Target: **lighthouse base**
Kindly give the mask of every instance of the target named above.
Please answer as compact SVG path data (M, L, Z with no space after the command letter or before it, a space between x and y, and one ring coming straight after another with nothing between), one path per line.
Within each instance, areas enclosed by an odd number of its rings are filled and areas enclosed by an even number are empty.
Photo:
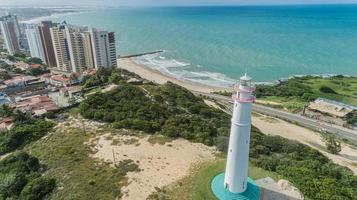
M225 187L224 189L224 180L225 176L224 173L221 173L214 177L214 178L211 183L211 187L212 191L216 197L220 200L258 200L259 198L260 190L259 188L254 181L248 177L247 189L245 192L241 193L233 193L229 192Z

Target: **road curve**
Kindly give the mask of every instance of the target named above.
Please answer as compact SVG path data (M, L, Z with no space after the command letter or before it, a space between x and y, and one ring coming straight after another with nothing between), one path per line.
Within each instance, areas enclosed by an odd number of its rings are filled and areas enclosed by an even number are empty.
M256 112L275 117L306 127L317 131L324 132L332 133L341 138L347 139L354 142L357 142L357 131L356 131L339 126L334 125L323 122L302 116L302 115L295 114L287 112L273 108L258 104L254 104L252 109ZM207 96L216 100L219 101L232 103L232 99L228 97L220 95L195 91L192 91L194 94L199 95Z

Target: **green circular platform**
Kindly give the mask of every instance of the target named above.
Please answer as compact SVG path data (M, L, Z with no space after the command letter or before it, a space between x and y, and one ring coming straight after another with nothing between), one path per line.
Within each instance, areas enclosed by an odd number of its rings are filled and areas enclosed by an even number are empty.
M248 177L247 189L245 192L236 194L234 193L229 192L228 190L224 188L224 181L225 177L224 173L221 173L214 177L214 178L211 183L211 188L215 196L220 200L257 200L259 199L260 189L252 179Z

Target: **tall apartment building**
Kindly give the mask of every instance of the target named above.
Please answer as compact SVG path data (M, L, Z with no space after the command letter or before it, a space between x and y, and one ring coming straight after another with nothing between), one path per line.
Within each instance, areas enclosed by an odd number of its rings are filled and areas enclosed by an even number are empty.
M4 38L5 44L7 50L10 55L14 55L15 53L20 51L20 31L18 21L16 16L14 15L8 15L0 18L0 26L1 32Z
M93 29L88 30L88 27L71 26L65 23L50 28L52 43L56 60L57 69L61 71L70 72L81 73L88 69L104 67L116 67L116 56L115 37L113 32L110 32Z
M92 45L94 61L94 64L96 68L105 67L115 67L117 66L116 61L116 57L115 40L114 33L109 33L106 31L99 30L94 28L93 27L90 31L92 40Z
M66 35L68 39L68 46L71 64L72 70L72 72L82 72L86 67L83 43L80 30L74 30L74 29L67 26L65 27L66 33Z
M39 31L38 27L34 25L28 25L25 31L28 43L31 56L31 57L35 57L40 58L44 63L46 60L42 42Z
M51 35L53 47L54 47L54 51L56 59L56 63L57 69L63 71L68 72L72 71L72 67L69 49L68 38L66 31L66 24L62 24L55 27L50 28Z
M92 42L90 32L83 32L82 34L81 32L83 42L84 50L85 60L87 69L91 69L95 68L94 61L92 45Z
M109 50L109 62L111 67L117 67L117 58L116 49L115 40L115 36L114 32L109 32L108 34Z
M57 67L56 57L55 56L54 47L52 42L52 38L50 28L51 28L57 25L55 24L50 21L42 21L38 26L39 33L41 40L43 48L45 58L43 61L50 67Z

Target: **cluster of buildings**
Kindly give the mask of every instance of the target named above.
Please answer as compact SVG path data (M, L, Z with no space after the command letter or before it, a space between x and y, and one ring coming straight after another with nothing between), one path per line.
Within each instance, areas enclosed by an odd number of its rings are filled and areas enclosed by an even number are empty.
M16 15L8 15L0 18L0 29L5 43L5 47L11 56L19 52L25 53L29 52L32 57L40 58L50 69L59 72L72 73L82 73L87 70L103 67L117 67L117 60L115 41L115 36L114 32L110 32L93 28L70 25L65 22L59 23L54 23L50 21L43 21L38 24L28 24L23 31L20 27Z
M0 81L0 105L6 104L34 116L38 116L58 110L63 107L70 106L82 100L80 83L85 75L90 74L94 74L98 68L113 67L117 67L117 59L114 33L94 28L70 25L65 22L59 23L54 23L51 21L43 21L37 24L19 24L16 15L7 15L0 18L0 33L4 43L3 48L8 52L1 52L1 56L0 61L22 71L29 69L39 68L46 64L50 72L36 76L30 76L15 71L9 72L11 78ZM21 59L9 60L9 55L16 57L21 54L41 59L44 64L33 64ZM11 119L0 119L0 130L11 126Z

